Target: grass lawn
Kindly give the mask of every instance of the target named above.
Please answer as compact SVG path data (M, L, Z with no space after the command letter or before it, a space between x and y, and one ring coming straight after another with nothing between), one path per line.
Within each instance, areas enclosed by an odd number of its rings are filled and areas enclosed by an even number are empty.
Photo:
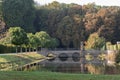
M120 75L97 75L83 74L69 74L65 73L67 74L63 73L59 73L47 72L19 72L15 71L17 72L9 71L11 72L0 72L0 80L120 80Z
M0 55L0 70L11 70L16 67L22 66L29 63L39 60L45 58L45 57L41 55L34 52L30 52L32 53L22 53L14 54Z

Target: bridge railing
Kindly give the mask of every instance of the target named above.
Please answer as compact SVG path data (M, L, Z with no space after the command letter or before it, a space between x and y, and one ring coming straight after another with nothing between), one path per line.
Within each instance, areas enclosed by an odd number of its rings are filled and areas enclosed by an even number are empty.
M57 51L70 50L81 50L78 48L41 48L41 50L50 50Z

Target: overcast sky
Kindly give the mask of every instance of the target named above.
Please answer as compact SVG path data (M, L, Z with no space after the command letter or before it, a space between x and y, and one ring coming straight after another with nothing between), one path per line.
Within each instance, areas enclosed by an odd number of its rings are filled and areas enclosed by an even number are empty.
M41 4L41 5L50 3L54 1L57 1L61 3L76 3L81 5L94 2L98 5L104 6L102 5L111 6L120 6L120 0L33 0L35 1Z

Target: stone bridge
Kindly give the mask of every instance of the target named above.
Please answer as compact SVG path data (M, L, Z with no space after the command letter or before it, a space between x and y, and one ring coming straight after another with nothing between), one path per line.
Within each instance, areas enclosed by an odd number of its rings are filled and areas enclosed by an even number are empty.
M40 62L41 66L42 64L44 68L45 67L52 70L52 71L65 72L83 72L88 69L85 69L85 65L90 63L95 64L96 64L97 66L102 65L104 64L102 63L109 64L107 63L112 64L110 63L114 64L114 62L110 60L111 58L109 59L108 55L109 55L113 54L112 55L116 53L116 51L108 51L92 50L83 50L85 51L77 50L52 50L42 49L39 53L47 57L53 57L55 58L51 58L42 62ZM98 57L100 54L104 54L105 55L105 59L102 61L98 59ZM90 58L92 55L92 60L89 60L89 62L86 58L86 55L89 55Z
M88 55L92 55L93 56L93 60L91 62L95 63L99 63L98 56L98 55L103 54L101 53L107 54L107 51L93 50L87 50L83 51L79 50L50 50L44 49L39 52L40 53L45 56L49 57L54 55L55 58L52 60L53 59L47 61L54 63L52 62L57 63L80 63L82 58L82 60L85 60L83 62L85 63L89 61L86 61L85 56Z

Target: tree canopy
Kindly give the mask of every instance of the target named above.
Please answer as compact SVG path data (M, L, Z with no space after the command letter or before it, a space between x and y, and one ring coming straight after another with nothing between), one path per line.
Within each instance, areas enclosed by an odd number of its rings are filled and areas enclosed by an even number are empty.
M50 34L48 34L44 31L39 31L41 32L37 32L35 35L40 41L41 42L40 47L47 48L52 47L56 47L57 46L57 42L55 38L52 38L48 35Z
M11 27L12 26L21 26L26 31L32 33L30 32L37 33L35 32L45 31L51 37L53 37L60 41L59 47L78 48L80 47L80 42L83 41L87 41L90 35L97 32L99 37L103 37L105 40L110 42L115 43L118 41L120 41L120 17L120 7L116 6L99 6L94 3L90 3L86 5L80 5L72 3L70 4L60 3L56 1L53 2L45 5L42 5L34 4L33 0L4 0L2 4L2 12L4 20L5 21L7 26ZM47 42L49 42L49 39L45 42L43 39L43 43L47 44L44 45L52 44L51 43L45 43ZM34 9L34 5L38 5L35 7ZM37 35L39 34L35 34L35 36ZM44 46L43 44L41 45Z
M30 48L34 48L34 49L38 47L39 46L41 42L40 41L34 34L30 33L28 33L27 36L29 40L28 45Z
M109 42L115 43L120 40L119 36L120 36L119 32L120 30L119 22L120 12L120 7L112 6L111 7L107 6L98 6L94 3L89 4L81 6L82 5L74 4L65 4L59 3L55 1L56 2L51 3L47 5L41 6L40 7L37 11L38 13L38 10L40 14L37 13L37 16L42 16L36 19L35 19L38 25L37 24L37 29L47 31L50 35L51 36L57 38L60 42L60 47L68 47L77 48L81 47L79 45L81 41L87 41L90 35L94 33L98 33L98 36L102 37L107 41L111 41Z
M86 49L101 49L106 45L105 40L103 37L99 37L98 33L94 33L90 35L86 43L86 47L85 45Z
M4 20L8 27L19 26L25 29L25 31L30 32L34 32L35 31L34 28L33 24L35 16L35 14L34 1L32 0L3 0L2 4L2 8L3 16Z
M54 48L58 46L59 45L59 41L55 38L50 37L50 35L44 31L36 32L35 34L31 33L27 33L20 27L11 27L8 31L6 37L1 40L0 39L0 44L5 45L5 46L9 44L12 45L10 44L17 46L28 48L30 48L37 49L38 47L45 48Z
M17 45L21 45L29 43L28 42L28 38L26 33L22 28L18 27L13 27L15 28L10 28L8 31L9 38L12 44Z

